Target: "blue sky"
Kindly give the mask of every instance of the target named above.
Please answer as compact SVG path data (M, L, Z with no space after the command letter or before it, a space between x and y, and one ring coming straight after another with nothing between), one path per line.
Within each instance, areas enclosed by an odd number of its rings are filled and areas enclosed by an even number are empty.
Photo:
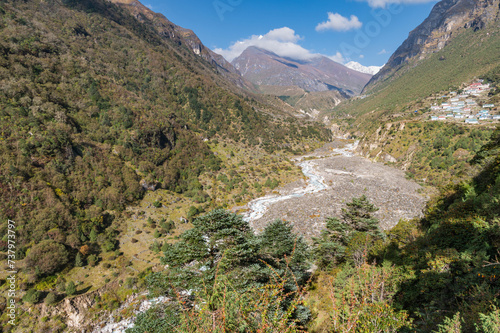
M302 59L319 54L326 55L339 62L355 61L367 66L381 66L407 37L409 32L420 24L429 14L436 1L430 0L341 0L337 1L317 0L195 0L142 0L143 4L155 11L164 14L171 22L194 31L206 46L225 56L229 60L238 55L248 46L256 45L285 56Z

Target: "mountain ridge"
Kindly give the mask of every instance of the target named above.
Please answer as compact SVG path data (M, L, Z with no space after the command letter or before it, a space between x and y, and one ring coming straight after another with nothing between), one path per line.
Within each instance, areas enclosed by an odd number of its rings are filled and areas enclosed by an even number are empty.
M392 55L380 71L372 77L363 90L363 94L372 90L381 82L391 79L395 74L400 75L399 72L407 70L406 65L413 63L417 63L427 58L431 55L441 50L452 40L459 34L465 30L472 29L475 31L485 28L489 22L498 22L499 18L499 10L500 4L498 0L443 0L436 4L429 15L422 23L409 33L408 37Z
M195 54L199 56L211 64L218 72L240 88L253 91L253 85L244 79L231 63L227 61L224 57L216 53L204 45L196 34L192 30L178 26L172 22L162 14L154 12L137 0L107 0L128 10L139 22L143 22L147 21L153 25L160 35L164 37L185 45Z
M235 68L239 70L243 77L256 85L297 86L307 91L319 91L336 90L347 96L357 95L372 76L352 70L326 57L322 56L314 57L308 60L298 60L282 57L273 52L254 46L250 46L239 56L232 61Z

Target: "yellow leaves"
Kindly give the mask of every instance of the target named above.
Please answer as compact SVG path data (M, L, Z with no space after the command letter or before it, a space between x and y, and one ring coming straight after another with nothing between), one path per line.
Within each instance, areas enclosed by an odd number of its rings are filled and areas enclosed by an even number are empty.
M66 196L66 192L65 194L61 189L57 188L54 190L57 196L61 197Z

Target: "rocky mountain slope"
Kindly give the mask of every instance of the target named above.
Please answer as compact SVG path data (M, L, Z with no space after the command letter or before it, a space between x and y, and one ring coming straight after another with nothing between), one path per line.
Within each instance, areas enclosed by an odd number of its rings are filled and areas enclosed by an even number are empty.
M239 72L234 68L232 64L225 60L225 58L206 47L192 30L181 27L168 20L164 15L154 12L136 0L108 0L126 9L140 22L146 22L154 27L162 37L170 39L179 44L187 46L194 53L213 65L216 71L228 79L238 87L252 90L253 86L241 76Z
M232 62L235 68L239 70L244 77L256 85L285 86L296 86L305 90L313 92L326 91L337 91L346 97L352 96L358 94L369 80L371 75L355 71L335 62L324 56L320 56L306 60L297 60L281 57L274 53L257 47L252 46L246 49L239 57L235 58Z
M388 79L394 74L409 69L405 65L418 62L428 58L432 54L442 50L453 39L465 30L471 29L475 31L482 29L491 24L496 24L498 27L499 15L499 0L445 0L439 2L435 5L427 19L410 33L408 37L390 58L386 64L370 81L364 91L365 92L372 90L378 83Z

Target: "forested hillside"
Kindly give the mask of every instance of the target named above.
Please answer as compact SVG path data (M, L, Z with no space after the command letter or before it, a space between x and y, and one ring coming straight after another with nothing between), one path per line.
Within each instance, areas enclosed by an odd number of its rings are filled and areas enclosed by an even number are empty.
M105 0L54 0L42 1L0 1L0 167L0 210L1 230L6 231L8 218L17 224L17 260L27 258L32 264L34 279L53 274L73 262L79 248L87 244L91 246L97 235L108 250L116 248L116 232L108 228L114 219L125 207L143 196L144 188L162 188L191 196L199 195L209 201L197 179L201 173L222 169L226 166L208 147L205 139L214 139L252 146L270 152L284 148L291 150L299 140L327 140L329 132L314 124L303 125L283 113L258 103L220 76L214 66L193 53L187 46L163 37L147 22L139 22L124 9ZM58 262L49 256L53 253L59 257ZM0 243L5 250L6 238Z

